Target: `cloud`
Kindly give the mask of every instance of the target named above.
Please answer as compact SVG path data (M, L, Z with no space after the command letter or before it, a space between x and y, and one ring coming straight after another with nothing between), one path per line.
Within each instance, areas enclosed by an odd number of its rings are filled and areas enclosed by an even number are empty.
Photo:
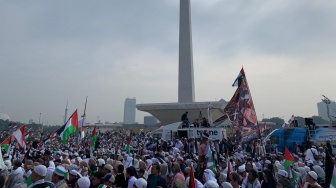
M2 25L0 32L0 79L6 81L0 82L2 90L0 104L11 119L27 122L32 116L36 122L41 111L43 119L54 125L62 122L66 101L69 100L69 112L77 108L83 112L85 97L89 95L88 110L88 120L95 123L98 115L102 121L122 121L123 113L123 102L126 97L136 97L138 103L177 102L179 1L145 1L116 1L94 2L90 1L24 2L0 2L0 21ZM298 0L294 2L274 1L241 1L197 0L191 2L196 101L205 101L223 98L229 101L235 89L230 86L243 65L245 68L258 115L263 114L267 117L278 116L289 116L293 113L307 116L316 114L316 103L323 94L335 100L335 89L331 88L333 71L336 67L334 45L336 41L335 2L329 1ZM142 123L142 116L146 113L138 112L137 120Z

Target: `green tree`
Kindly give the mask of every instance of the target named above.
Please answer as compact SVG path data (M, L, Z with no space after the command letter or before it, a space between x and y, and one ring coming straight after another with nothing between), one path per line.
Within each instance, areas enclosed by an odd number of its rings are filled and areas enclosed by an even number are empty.
M284 120L278 117L273 117L269 119L266 118L261 121L266 122L271 122L276 123L277 126L281 126L284 122Z

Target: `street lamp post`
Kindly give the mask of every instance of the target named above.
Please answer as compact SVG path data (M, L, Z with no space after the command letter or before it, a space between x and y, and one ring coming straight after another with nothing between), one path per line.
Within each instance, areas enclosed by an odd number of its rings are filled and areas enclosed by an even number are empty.
M41 114L40 112L39 115L39 123L40 125Z

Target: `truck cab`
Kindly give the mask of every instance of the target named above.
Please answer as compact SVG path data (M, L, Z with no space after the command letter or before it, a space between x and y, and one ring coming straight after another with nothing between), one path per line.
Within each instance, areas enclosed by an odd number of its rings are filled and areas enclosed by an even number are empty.
M334 123L333 125L327 124L320 124L322 125L317 125L312 128L302 128L298 127L292 128L284 128L276 129L269 134L265 139L266 140L270 140L272 144L276 144L277 146L277 150L283 153L285 145L288 149L292 150L291 149L293 145L293 142L295 142L299 145L300 145L304 142L311 141L313 141L316 146L325 146L327 141L329 141L333 149L333 153L336 153L336 126Z

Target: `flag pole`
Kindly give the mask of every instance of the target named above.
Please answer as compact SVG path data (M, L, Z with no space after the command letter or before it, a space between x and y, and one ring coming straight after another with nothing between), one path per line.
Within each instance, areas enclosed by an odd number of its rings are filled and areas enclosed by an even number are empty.
M83 129L85 117L86 117L86 113L87 101L88 96L86 96L85 107L84 108L84 112L82 116L82 122L81 129ZM79 135L78 139L79 137L78 141L80 142L81 139L84 139L82 138L81 137L81 130L78 130Z

